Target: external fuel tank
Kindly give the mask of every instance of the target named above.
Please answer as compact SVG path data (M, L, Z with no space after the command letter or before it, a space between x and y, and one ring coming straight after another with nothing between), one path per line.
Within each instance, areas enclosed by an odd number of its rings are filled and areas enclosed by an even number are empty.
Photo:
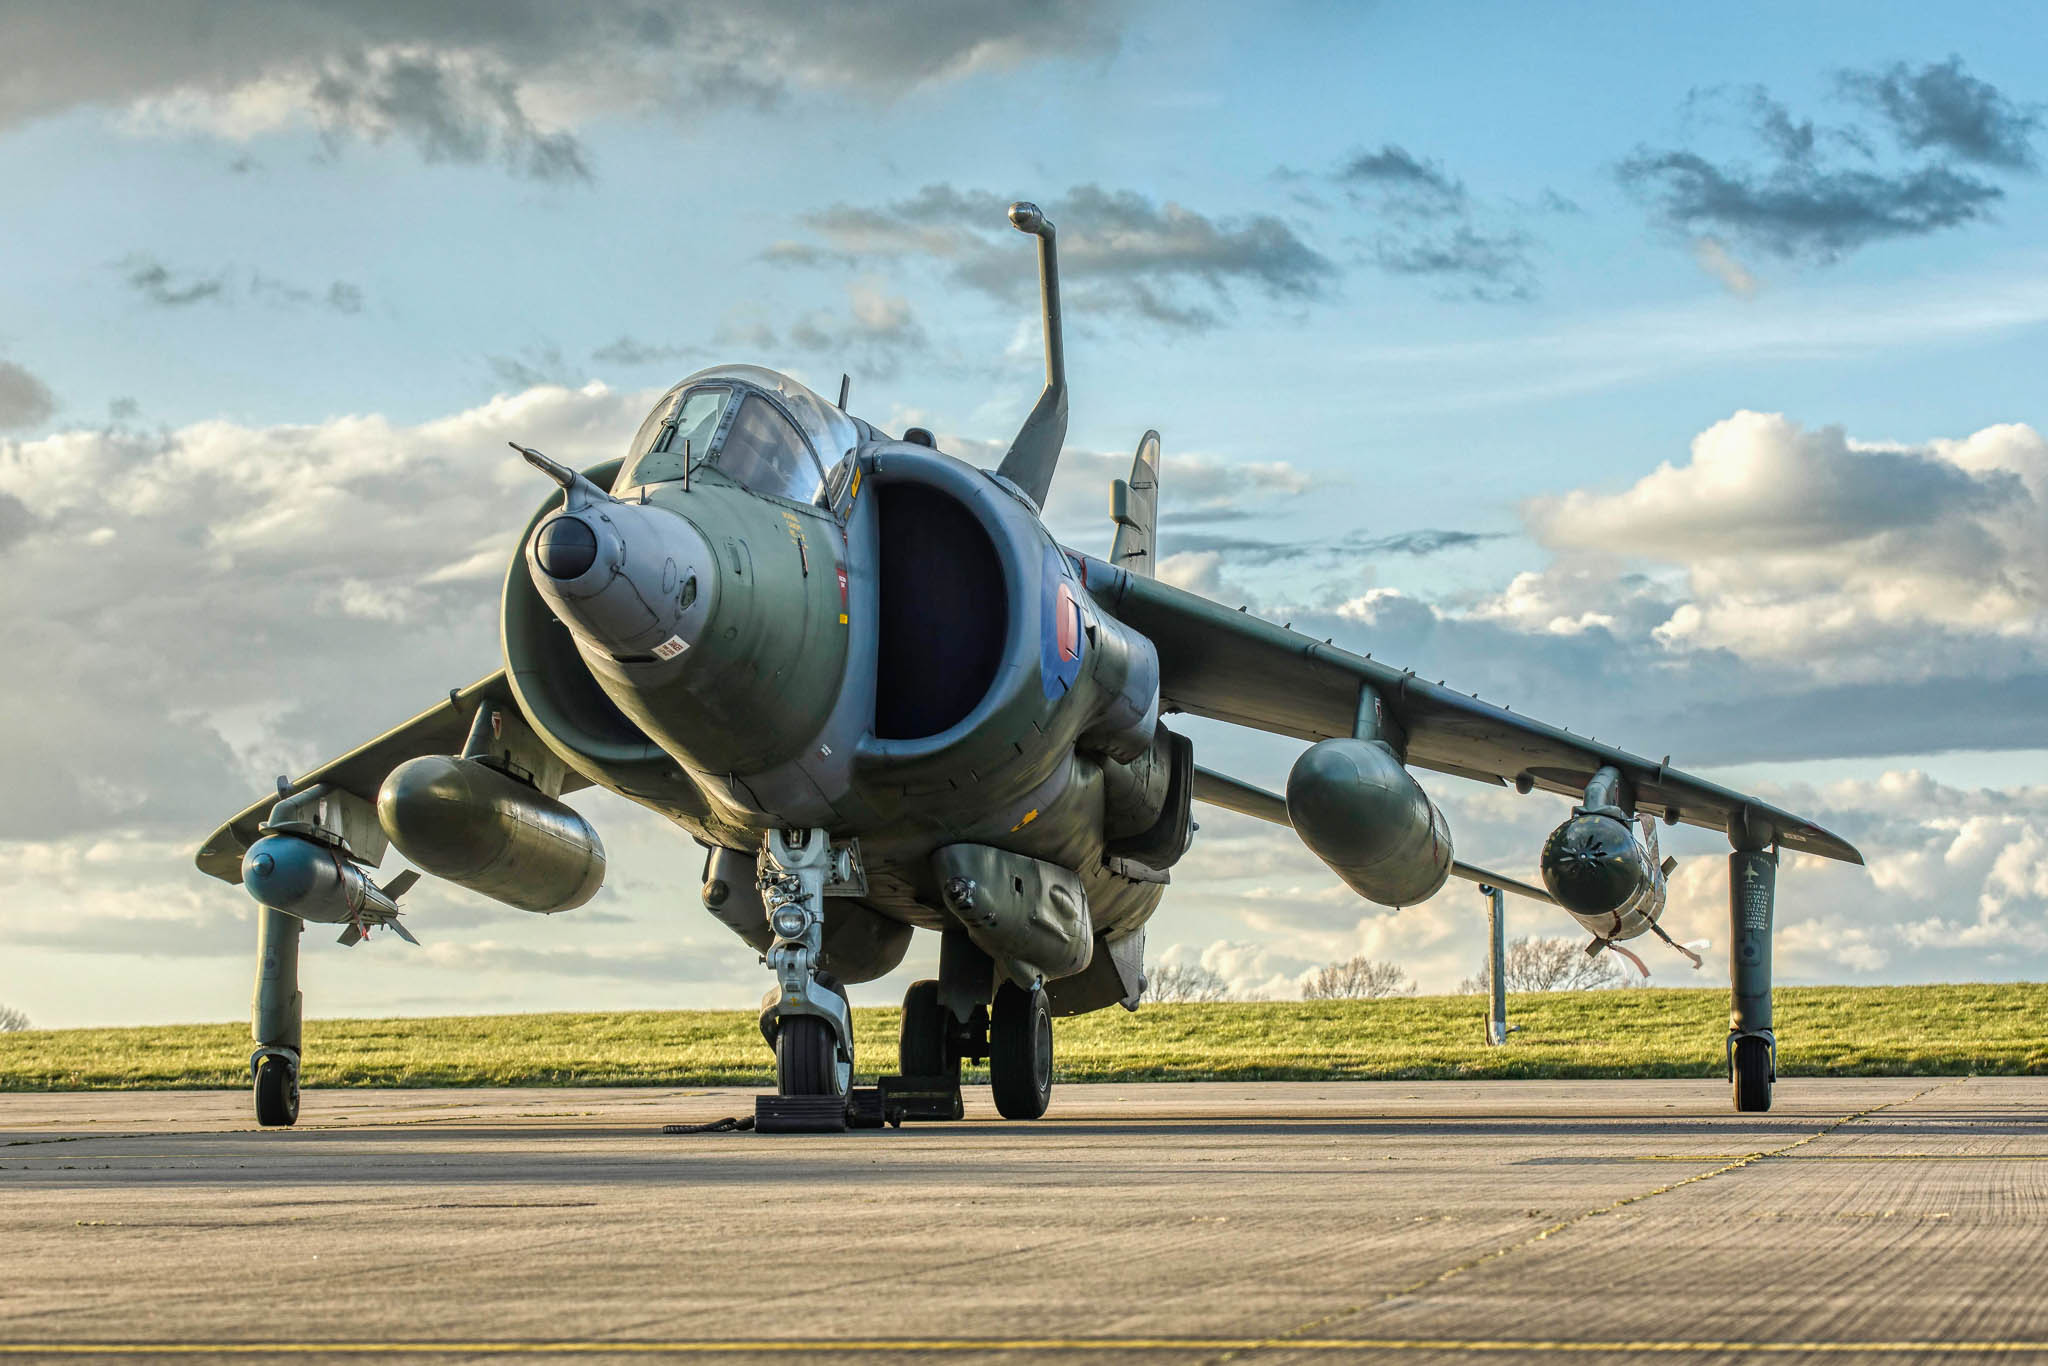
M522 910L545 913L570 909L586 903L601 887L606 867L605 853L596 831L573 808L475 759L423 755L398 766L387 776L377 799L378 821L393 845L423 871Z
M1376 904L1399 907L1417 904L1435 894L1447 880L1453 858L1452 840L1443 817L1389 746L1379 741L1340 738L1322 741L1302 753L1289 773L1286 789L1287 816L1304 843L1352 889Z

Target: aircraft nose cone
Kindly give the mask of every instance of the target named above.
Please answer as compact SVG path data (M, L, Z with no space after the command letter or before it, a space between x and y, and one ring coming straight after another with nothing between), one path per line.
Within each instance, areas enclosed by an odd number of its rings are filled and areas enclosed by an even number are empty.
M598 539L592 527L581 517L566 514L550 520L537 534L534 549L535 560L544 573L557 580L574 580L590 570L597 557Z

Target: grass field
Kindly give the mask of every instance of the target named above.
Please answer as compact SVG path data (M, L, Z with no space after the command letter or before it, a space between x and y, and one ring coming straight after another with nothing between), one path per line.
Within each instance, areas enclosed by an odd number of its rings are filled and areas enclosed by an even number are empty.
M1645 989L1510 997L1509 1018L1521 1027L1501 1049L1483 1044L1483 998L1462 996L1363 1001L1148 1005L1134 1015L1114 1009L1057 1023L1058 1077L1066 1081L1705 1077L1724 1075L1726 990ZM313 1086L756 1085L772 1082L771 1056L749 1011L681 1011L308 1021L306 1083ZM2048 1074L2048 984L1783 989L1775 994L1781 1071L1788 1075ZM233 1087L246 1084L250 1044L245 1024L0 1033L0 1090ZM857 1053L864 1077L894 1070L896 1010L857 1009Z

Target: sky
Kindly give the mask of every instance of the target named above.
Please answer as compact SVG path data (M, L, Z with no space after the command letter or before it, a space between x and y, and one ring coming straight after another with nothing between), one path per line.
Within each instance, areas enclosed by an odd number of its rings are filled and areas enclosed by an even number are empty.
M498 668L497 589L519 528L547 491L506 440L588 464L620 454L659 390L703 365L742 360L786 371L890 430L926 425L952 453L992 465L1039 391L1032 248L1002 217L1011 199L1038 201L1060 228L1073 423L1047 520L1076 549L1107 551L1106 488L1148 426L1164 434L1161 574L1183 586L1792 807L1858 843L1867 869L1787 854L1777 904L1780 983L2023 980L2048 976L2048 459L2039 407L2048 360L2048 34L2032 5L996 4L476 0L425 7L356 0L4 0L0 14L0 998L45 1027L237 1018L252 977L252 905L190 864L207 832L259 794ZM752 955L698 905L699 849L619 798L580 794L612 860L607 888L581 910L541 918L431 882L409 897L418 949L384 935L351 951L309 932L302 980L313 1016L750 1005L768 983ZM1211 967L1241 992L1296 995L1304 971L1359 953L1399 963L1425 991L1452 990L1480 961L1485 906L1465 883L1398 913L1361 903L1284 832L1212 808L1148 934L1153 959ZM1524 878L1568 803L1430 776L1463 857ZM1644 951L1656 985L1726 984L1726 841L1679 829L1668 926L1707 945L1699 974L1658 945ZM1189 722L1202 762L1278 787L1299 742ZM937 958L928 934L857 1002L892 1001ZM1511 933L1578 934L1558 911L1517 903Z

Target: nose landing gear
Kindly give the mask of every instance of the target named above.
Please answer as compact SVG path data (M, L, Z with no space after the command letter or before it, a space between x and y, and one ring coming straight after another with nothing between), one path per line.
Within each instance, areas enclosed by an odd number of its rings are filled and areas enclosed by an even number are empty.
M773 938L766 957L778 980L762 1001L761 1032L776 1052L778 1092L783 1097L820 1097L848 1101L855 1059L850 1010L844 991L830 975L818 972L823 936L823 892L835 874L833 846L825 829L769 831L759 861L759 882Z

